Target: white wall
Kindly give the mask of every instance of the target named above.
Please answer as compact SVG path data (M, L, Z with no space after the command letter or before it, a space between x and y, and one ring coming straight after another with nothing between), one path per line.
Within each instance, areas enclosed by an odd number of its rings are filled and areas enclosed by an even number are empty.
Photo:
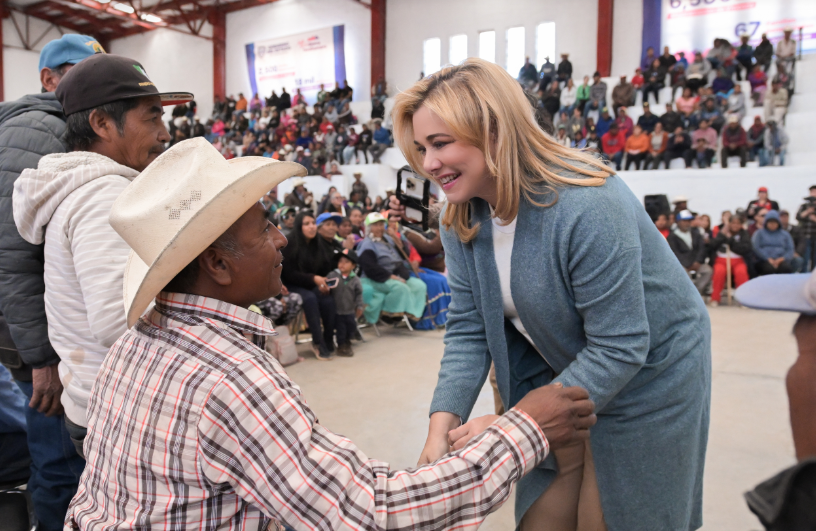
M594 72L596 68L597 20L597 0L506 0L501 2L487 0L387 0L386 55L386 78L395 90L404 90L414 83L423 69L422 48L424 39L439 37L442 41L442 65L448 62L449 36L467 34L469 56L478 56L478 32L488 30L496 30L496 62L506 67L505 32L510 27L525 26L526 53L535 62L535 28L541 22L556 22L556 54L569 53L575 75L580 76Z
M369 9L352 0L279 0L274 3L232 13L227 16L227 93L236 95L242 91L249 100L250 86L247 68L245 45L252 42L344 24L346 73L349 83L354 90L354 100L366 100L370 98L371 17Z
M45 35L36 46L36 50L25 50L10 17L2 20L3 42L3 68L5 101L15 100L27 94L39 93L41 89L38 66L40 51L44 45L53 40L61 37L61 33L49 23L31 17L29 24L29 33L36 39L47 30ZM18 13L12 13L21 28L25 32L25 18ZM63 28L63 33L74 33Z
M641 56L643 17L643 0L615 0L613 14L613 47L611 76L616 78L625 73L629 79L634 75L634 71L639 65Z
M141 62L149 76L160 91L181 91L192 92L198 105L198 113L202 120L211 115L214 96L213 87L213 47L211 41L167 29L160 29L111 41L109 52L134 59ZM206 23L201 34L211 36L211 27Z

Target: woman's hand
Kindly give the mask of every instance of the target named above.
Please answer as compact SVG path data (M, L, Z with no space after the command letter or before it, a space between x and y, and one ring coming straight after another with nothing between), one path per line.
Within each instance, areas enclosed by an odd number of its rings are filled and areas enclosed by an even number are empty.
M391 280L394 280L405 283L407 281L401 277L392 274L391 276Z
M327 285L326 278L316 275L313 278L313 280L320 293L324 295L329 294L330 290Z
M485 415L485 416L474 418L458 428L451 430L448 434L448 443L452 450L460 450L474 437L479 435L500 417L497 415Z
M348 250L354 250L354 248L356 244L354 237L350 235L344 240L343 245L343 247Z
M422 466L434 462L450 452L450 447L448 440L448 432L460 425L460 419L457 415L447 412L437 412L431 415L429 426L429 430L425 445L418 461L418 466Z
M400 220L405 214L405 209L397 198L396 195L392 195L389 200L389 207L390 213L393 217L396 213Z

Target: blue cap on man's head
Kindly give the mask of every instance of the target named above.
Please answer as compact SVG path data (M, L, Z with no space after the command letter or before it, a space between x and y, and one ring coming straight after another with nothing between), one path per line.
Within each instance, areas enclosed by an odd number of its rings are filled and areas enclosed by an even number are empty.
M316 222L318 226L327 221L334 221L338 226L342 223L343 219L339 214L335 213L328 212L324 212L317 217Z
M676 220L679 221L689 221L694 219L695 215L688 210L681 210L676 216Z
M54 40L45 45L40 53L39 66L40 71L44 68L52 69L64 64L76 64L86 58L98 53L105 53L104 49L97 40L90 36L75 34L65 34L59 39Z

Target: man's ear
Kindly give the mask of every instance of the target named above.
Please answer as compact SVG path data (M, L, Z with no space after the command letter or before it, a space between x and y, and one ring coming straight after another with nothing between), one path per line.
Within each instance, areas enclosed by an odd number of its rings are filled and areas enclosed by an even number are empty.
M231 257L222 251L213 247L209 247L204 252L200 254L198 258L200 269L200 274L206 275L216 284L222 286L228 286L232 283L233 265Z
M61 79L61 75L57 72L49 68L44 68L40 71L40 75L41 85L45 92L55 92L60 79Z
M90 125L98 137L104 141L109 142L113 141L114 138L119 136L118 129L116 124L111 117L95 108L90 114L88 119Z

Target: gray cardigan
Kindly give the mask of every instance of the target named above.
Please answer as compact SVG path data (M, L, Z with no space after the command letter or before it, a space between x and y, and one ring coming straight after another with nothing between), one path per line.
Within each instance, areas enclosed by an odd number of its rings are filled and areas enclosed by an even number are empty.
M442 232L452 293L443 360L430 412L447 411L468 418L493 360L499 389L505 407L515 405L528 391L554 381L586 387L597 407L598 423L591 431L591 443L605 518L610 531L692 530L702 526L702 481L709 420L711 371L709 318L703 300L637 199L618 177L613 176L601 187L559 187L558 202L546 209L521 200L511 261L511 289L517 311L541 356L503 315L499 278L493 251L489 206L483 200L472 200L473 221L482 224L478 237L464 245L451 229ZM553 456L517 485L516 517L518 521L556 476ZM552 201L551 193L538 202Z

